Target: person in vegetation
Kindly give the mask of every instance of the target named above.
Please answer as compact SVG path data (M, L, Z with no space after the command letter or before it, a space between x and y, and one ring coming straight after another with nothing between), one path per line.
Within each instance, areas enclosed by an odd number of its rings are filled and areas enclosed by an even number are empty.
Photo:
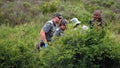
M75 17L70 20L70 21L75 23L74 27L75 29L76 30L80 24L81 22L78 20L79 19ZM86 31L90 28L87 27L89 26L83 25L81 26L80 26L82 30Z
M57 36L58 37L62 35L65 30L67 26L68 22L66 19L62 19L59 26L56 30L54 34L54 36Z
M61 14L62 13L56 13L53 18L52 20L47 21L47 22L43 27L40 32L40 38L41 36L39 47L37 44L37 49L40 49L42 47L48 47L48 42L50 42L53 35L53 34L57 28L60 24L60 22L63 18Z
M79 19L75 17L70 20L70 21L75 23L74 28L77 28L80 23L82 23L78 20Z
M106 21L105 23L101 17L101 11L99 10L95 10L93 13L93 19L89 21L91 30L93 28L95 28L99 30L104 28L107 24Z

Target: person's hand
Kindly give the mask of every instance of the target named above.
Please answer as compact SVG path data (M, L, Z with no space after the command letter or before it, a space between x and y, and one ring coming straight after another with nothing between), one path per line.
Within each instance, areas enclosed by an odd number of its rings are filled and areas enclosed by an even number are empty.
M45 47L48 47L48 45L49 44L45 43Z

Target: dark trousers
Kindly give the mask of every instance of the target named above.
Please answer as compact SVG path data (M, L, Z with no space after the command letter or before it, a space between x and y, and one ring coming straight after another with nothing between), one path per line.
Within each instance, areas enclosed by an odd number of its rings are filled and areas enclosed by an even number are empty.
M40 47L45 47L45 43L41 41L40 42Z
M45 47L45 46L44 42L40 41L40 44L37 44L36 47L39 51L41 48L41 47Z

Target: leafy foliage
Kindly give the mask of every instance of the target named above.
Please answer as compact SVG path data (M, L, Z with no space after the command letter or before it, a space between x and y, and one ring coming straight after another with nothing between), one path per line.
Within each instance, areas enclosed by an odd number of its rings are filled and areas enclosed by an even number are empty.
M80 31L77 31L71 34L69 34L72 31L68 31L68 35L67 33L66 35L59 40L59 43L57 40L57 42L58 45L55 45L60 47L60 49L56 49L60 51L58 52L54 51L52 52L58 53L57 58L55 61L53 58L51 62L56 62L56 61L58 62L54 65L57 65L61 67L61 68L63 67L67 67L74 68L72 67L79 68L77 67L88 68L98 68L100 67L105 68L103 67L115 68L119 67L120 58L120 54L119 49L120 51L119 43L118 45L115 41L111 40L114 38L110 37L110 33L109 32L105 30L101 31L92 30L88 32L83 34L83 31L81 34ZM50 64L50 63L47 58L43 60L48 62L46 63L49 63L49 66ZM50 52L51 51L53 50L49 50L49 54ZM51 67L54 67L52 64ZM46 54L45 51L44 53ZM43 57L45 58L45 56Z
M119 68L120 66L120 42L119 44L120 38L119 20L120 16L119 9L120 8L118 0L108 0L110 1L104 0L90 0L92 1L84 0L33 0L0 0L0 52L0 68ZM74 17L76 17L81 21L80 28L79 26L77 30L73 29L73 23L69 23L67 27L67 29L61 37L56 39L57 40L50 43L48 48L44 48L40 51L35 50L35 47L36 43L39 43L39 32L44 23L49 19L53 17L54 12L61 12L65 18L70 19ZM89 21L92 16L92 12L97 9L103 10L102 11L102 15L104 19L108 24L107 28L100 31L94 30L96 29L85 31L81 30L81 25L84 24L89 25L88 21ZM11 25L15 25L12 28ZM22 24L23 25L18 25L18 24Z

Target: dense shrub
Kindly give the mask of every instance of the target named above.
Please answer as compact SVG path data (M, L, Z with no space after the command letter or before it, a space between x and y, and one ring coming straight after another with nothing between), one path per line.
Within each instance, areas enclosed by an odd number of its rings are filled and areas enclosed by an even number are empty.
M40 25L31 24L31 26L29 23L29 26L25 24L21 26L17 26L13 28L3 25L0 28L1 29L0 32L1 33L3 34L0 34L0 67L3 68L32 68L36 67L34 68L39 68L40 63L41 65L40 56L38 52L35 53L34 43L35 39L39 34L39 31ZM32 28L29 28L30 27Z
M41 10L43 14L52 12L56 12L57 10L58 5L57 7L58 1L54 1L54 0L51 2L46 3L41 6L40 7L40 12Z
M111 1L107 2L104 0L102 2L102 5L105 7L111 8L110 7L115 3L114 0L109 0Z
M80 68L78 67L85 68L100 68L98 67L107 68L119 68L120 66L119 67L120 61L120 54L119 50L120 50L119 44L112 40L114 38L110 36L112 35L106 30L101 31L91 30L86 33L78 31L77 31L70 33L72 31L67 32L66 35L57 41L56 41L55 45L54 42L52 45L58 48L52 49L48 48L48 53L46 53L46 50L42 50L45 52L42 52L41 56L45 58L44 59L43 63L46 65L49 65L49 67L55 67L55 65L56 65L61 68L67 68L65 67L74 68L72 67L76 68ZM51 52L52 50L52 54L50 55L47 54ZM53 54L54 52L54 56ZM49 59L48 57L49 55ZM44 53L44 56L43 55Z
M103 12L102 11L103 17L106 21L111 22L115 19L116 14L112 11L111 10L107 10Z
M12 68L16 68L14 67L20 68L29 67L33 67L35 61L35 57L33 55L32 50L28 50L30 49L26 46L24 46L26 45L21 42L22 43L18 43L18 41L14 40L4 40L6 41L1 41L5 43L0 43L0 49L1 47L0 52L0 64L1 62L0 67L5 68L10 68L8 67ZM32 62L33 65L31 65Z
M7 24L9 23L11 25L15 25L22 24L28 22L29 22L38 16L39 16L40 12L39 7L39 1L38 4L35 4L31 2L27 1L19 1L21 2L17 1L12 1L14 2L9 1L5 1L4 3L3 1L0 9L1 13L0 11L0 24L4 24L2 23ZM34 8L35 7L37 8Z
M119 14L120 10L120 8L119 3L120 5L119 1L118 3L116 3L110 7L111 10L116 13Z
M0 0L0 24L2 24L0 27L0 68L119 68L120 66L120 44L119 42L120 38L119 20L120 16L119 9L120 8L119 3L116 3L116 1L110 0L111 1L103 0L90 0L92 1L84 0L61 0L63 1L57 0L7 0ZM59 38L59 37L55 40L50 43L48 48L44 48L40 51L38 51L34 50L35 46L34 45L39 42L40 38L39 36L39 32L42 26L50 17L51 20L51 14L53 17L53 13L58 12L56 11L62 12L63 16L64 17L70 19L74 17L76 17L84 24L88 24L88 22L90 18L92 13L95 9L101 9L103 13L103 17L106 22L110 24L109 22L113 22L111 28L109 28L112 32L107 31L109 30L104 29L101 31L91 30L85 31L81 30L81 27L78 27L78 29L73 29L73 23L68 24L67 29L63 35ZM17 24L26 23L26 24L21 25L13 27L10 27L3 24L3 23ZM81 23L80 26L82 25Z
M83 0L83 2L84 6L87 11L92 12L97 9L100 9L99 2L98 0L93 0L89 1L87 0ZM101 2L101 1L100 0L100 2Z

